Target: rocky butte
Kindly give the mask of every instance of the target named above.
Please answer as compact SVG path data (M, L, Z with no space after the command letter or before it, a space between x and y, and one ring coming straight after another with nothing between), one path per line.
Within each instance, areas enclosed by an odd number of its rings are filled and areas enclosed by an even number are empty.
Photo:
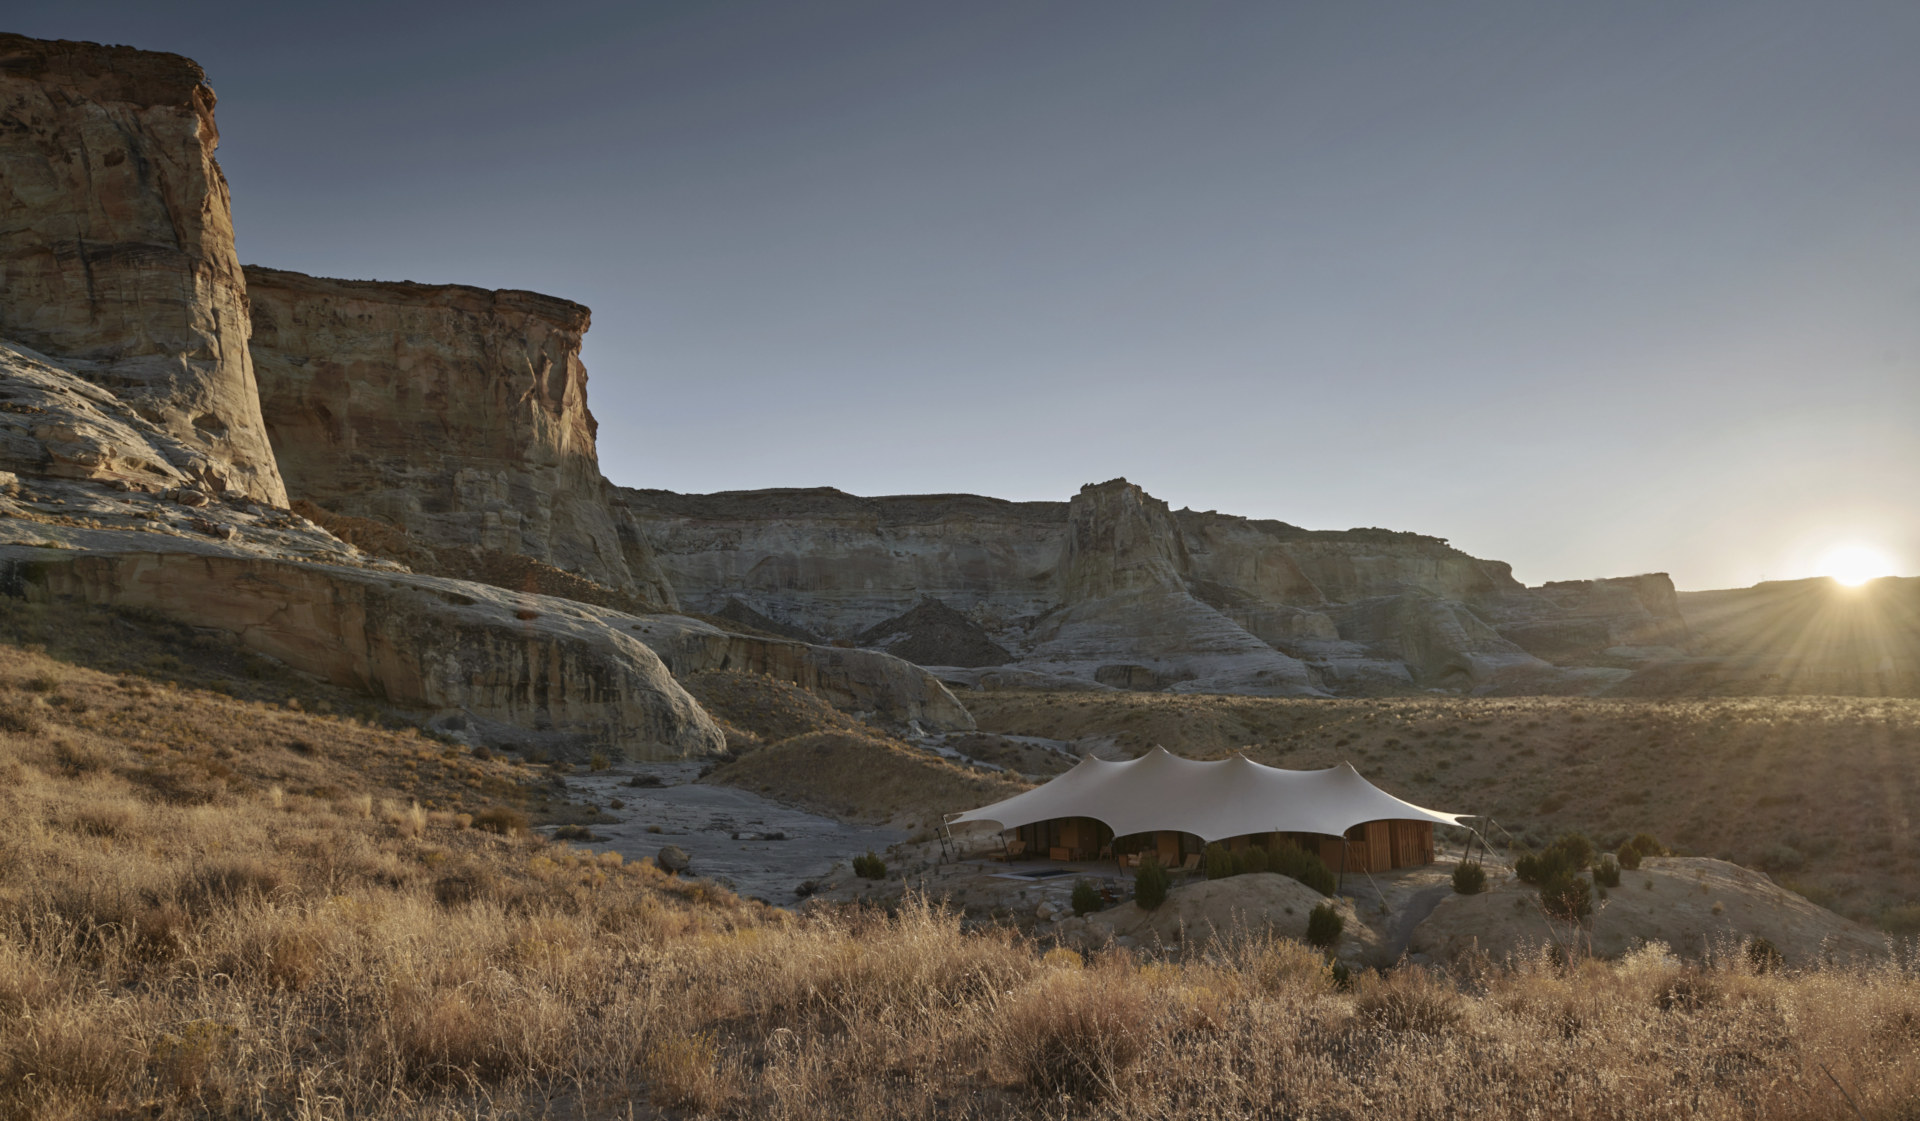
M610 506L595 447L597 424L587 405L587 373L578 356L591 313L574 302L524 291L491 291L465 286L324 279L251 265L245 272L254 328L251 347L268 431L289 492L329 512L392 523L430 550L473 549L526 556L668 607L675 597L637 528Z
M261 418L247 341L249 329L245 283L234 248L228 185L216 161L215 96L198 64L177 55L0 34L0 169L4 169L5 219L0 235L0 337L62 361L65 369L108 391L159 429L165 467L152 463L156 481L181 473L215 493L231 490L256 500L285 505L286 497ZM54 458L65 475L113 472L97 448L78 460Z

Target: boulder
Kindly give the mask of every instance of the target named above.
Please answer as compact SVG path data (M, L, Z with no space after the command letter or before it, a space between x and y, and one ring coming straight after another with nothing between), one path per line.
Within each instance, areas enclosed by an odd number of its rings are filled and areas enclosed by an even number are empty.
M675 876L689 871L691 864L689 855L683 849L676 845L669 844L661 848L655 858L656 865L662 870Z

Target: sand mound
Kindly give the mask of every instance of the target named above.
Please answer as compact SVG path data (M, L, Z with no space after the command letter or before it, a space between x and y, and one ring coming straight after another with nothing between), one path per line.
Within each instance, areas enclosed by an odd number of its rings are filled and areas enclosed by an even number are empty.
M791 683L762 674L725 670L684 674L677 680L729 733L729 748L752 748L809 733L828 730L864 731L857 721L838 710L820 696Z
M880 735L860 730L815 732L760 749L714 771L708 781L736 786L847 821L870 823L892 822L924 824L942 814L976 807L1011 796L1027 787L1010 779L978 774Z
M1604 901L1597 899L1591 926L1591 951L1599 957L1617 957L1651 941L1665 942L1678 956L1697 959L1754 936L1771 942L1790 966L1883 957L1889 948L1882 935L1824 909L1773 883L1764 875L1717 859L1649 858L1639 871L1623 871L1621 883ZM1449 895L1414 932L1408 950L1444 961L1476 948L1497 957L1553 940L1566 944L1572 934L1565 924L1549 924L1539 910L1536 890L1511 876L1495 876L1489 892L1476 896Z
M998 666L1013 661L1012 655L992 640L985 630L964 615L937 599L926 598L909 611L875 625L857 637L856 643L861 646L881 649L919 665L971 668Z

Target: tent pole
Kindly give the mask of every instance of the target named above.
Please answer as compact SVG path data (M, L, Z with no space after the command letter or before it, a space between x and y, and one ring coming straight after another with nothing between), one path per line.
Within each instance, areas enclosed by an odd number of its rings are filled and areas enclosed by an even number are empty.
M1337 879L1337 892L1344 891L1344 876L1347 864L1349 841L1343 833L1342 838L1342 851L1339 875Z

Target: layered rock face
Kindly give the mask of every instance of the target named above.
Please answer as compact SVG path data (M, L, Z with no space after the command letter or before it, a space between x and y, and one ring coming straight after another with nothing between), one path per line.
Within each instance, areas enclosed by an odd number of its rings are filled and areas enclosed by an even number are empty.
M1070 503L1012 503L968 496L861 498L829 490L741 492L704 496L621 489L617 502L647 524L662 566L684 601L702 609L755 613L827 638L881 642L910 629L916 606L930 599L962 613L1013 658L1011 665L941 665L942 677L956 682L1099 683L1118 687L1275 693L1535 690L1592 692L1624 677L1637 649L1684 642L1686 631L1664 574L1526 589L1503 563L1475 558L1436 538L1377 529L1325 532L1209 512L1173 511L1123 478L1084 488Z
M216 161L215 97L199 66L179 56L115 46L0 36L0 200L5 200L0 235L0 336L62 362L63 367L111 392L166 434L165 465L215 493L230 490L283 507L287 501L261 419L247 342L249 328L244 278L235 255L227 184Z
M1118 687L1287 695L1319 692L1304 664L1264 642L1195 596L1188 585L1194 567L1169 507L1122 478L1082 488L1069 505L1058 583L1062 607L1039 622L1026 662L1029 668L1065 676L1087 677Z
M674 596L636 522L608 506L609 487L600 473L579 345L589 323L589 309L568 301L524 291L490 291L466 286L332 280L255 266L245 270L252 304L253 352L269 432L291 494L333 513L391 523L430 548L475 548L525 556L670 606Z
M619 614L547 597L522 596L466 582L226 553L212 549L153 552L119 551L102 542L84 553L0 544L0 584L19 596L76 598L94 604L143 608L179 622L231 632L248 648L342 686L372 693L398 705L432 711L439 719L578 748L607 745L634 759L667 759L718 753L725 748L721 730L678 684L651 649L626 633Z
M936 598L998 633L1057 605L1056 573L1065 525L1067 503L1019 503L968 495L862 498L831 489L789 489L697 495L617 487L615 507L645 527L666 577L686 606L706 612L721 611L730 597L781 623L829 638L849 638L909 610L926 597Z

